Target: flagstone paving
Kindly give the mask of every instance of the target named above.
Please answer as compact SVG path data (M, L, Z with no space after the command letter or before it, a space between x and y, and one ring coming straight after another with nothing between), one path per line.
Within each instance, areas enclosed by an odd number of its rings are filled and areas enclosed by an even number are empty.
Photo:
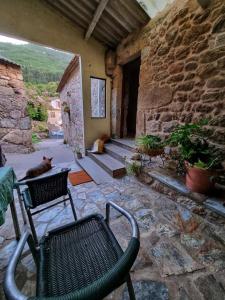
M94 212L105 213L105 203L109 200L113 201L133 213L138 222L141 234L141 245L138 257L132 269L131 275L133 280L137 300L165 300L169 299L176 300L225 300L225 235L224 224L218 225L210 223L200 216L193 214L188 208L171 200L131 177L125 177L121 179L113 179L106 184L96 185L93 181L76 187L70 186L74 203L79 218ZM69 203L65 206L61 204L49 210L35 216L35 223L39 237L49 230L56 227L74 221ZM0 299L4 299L2 284L5 269L16 245L10 214L8 210L6 223L0 229ZM18 287L22 289L25 294L34 295L35 291L35 266L30 253L26 251L18 268ZM125 249L130 236L129 225L120 215L112 210L112 217L111 226L121 245ZM125 300L129 299L125 284L107 297L107 299L118 300ZM76 169L75 164L67 163L63 167L72 166ZM19 212L20 225L22 224L21 213Z

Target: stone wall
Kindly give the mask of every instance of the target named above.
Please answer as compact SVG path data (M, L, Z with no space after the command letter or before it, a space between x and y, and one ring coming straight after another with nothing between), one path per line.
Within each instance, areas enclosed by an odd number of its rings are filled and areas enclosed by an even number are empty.
M60 96L62 113L62 120L64 132L64 138L67 143L74 149L78 146L84 154L84 130L83 107L82 86L82 82L80 68L79 63L76 68L72 73L60 92ZM70 112L66 112L68 107Z
M0 59L0 142L2 146L4 152L16 152L27 153L32 150L31 133L31 123L30 119L27 115L26 111L27 101L25 94L22 72L20 67Z
M137 124L137 134L160 134L166 136L177 124L200 121L203 117L211 120L209 129L213 134L213 142L225 146L225 26L225 5L224 0L213 0L207 9L202 9L196 0L177 1L151 21L140 31L128 36L117 48L117 66L114 71L113 76L112 105L112 117L113 133L118 135L119 130L121 103L121 83L122 79L121 66L141 54L140 80L138 101Z

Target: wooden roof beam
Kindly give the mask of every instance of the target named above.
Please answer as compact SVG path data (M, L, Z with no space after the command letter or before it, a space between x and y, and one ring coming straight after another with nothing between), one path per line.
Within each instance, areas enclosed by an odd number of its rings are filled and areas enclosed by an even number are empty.
M101 0L99 3L92 20L86 32L85 37L86 42L90 37L100 18L109 0Z

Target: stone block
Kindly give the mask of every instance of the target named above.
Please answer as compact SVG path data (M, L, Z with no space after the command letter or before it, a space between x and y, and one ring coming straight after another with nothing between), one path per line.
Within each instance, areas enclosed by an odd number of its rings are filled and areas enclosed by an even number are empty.
M225 113L224 115L218 116L214 118L210 121L210 125L217 126L225 127Z
M215 277L212 275L208 275L199 277L195 280L195 284L197 288L198 288L202 295L205 300L209 300L216 299L214 300L224 299L225 291L223 287L220 283L216 281Z
M195 102L200 101L202 93L202 91L197 89L193 90L188 96L188 100L191 102Z
M19 126L21 130L26 130L31 129L31 122L30 117L25 117L21 119L20 118Z
M14 110L10 111L10 117L14 119L18 119L21 118L22 112L19 110Z
M177 275L195 271L204 268L194 260L180 244L176 244L175 242L170 242L169 240L167 241L159 242L156 246L151 249L152 256L153 256L158 266L158 269L162 277L166 277L172 275Z
M5 86L0 86L0 95L3 96L12 96L14 95L14 91L11 87Z
M183 42L184 45L189 45L194 42L199 38L199 36L207 32L211 29L211 24L207 23L203 23L205 24L194 25L196 26L191 27L191 29L187 31L188 32L184 35Z
M164 133L169 133L173 131L178 124L178 122L176 121L172 121L168 122L162 124L162 129Z
M179 34L178 36L177 34L177 36L173 43L173 47L176 47L180 46L183 40L183 36Z
M0 123L1 127L6 128L15 128L17 124L17 120L9 118L2 118L4 119L0 120Z
M219 71L217 66L216 63L210 63L208 64L204 64L199 67L198 71L197 71L200 77L200 78L205 79L209 78L218 74Z
M199 53L207 49L209 45L208 46L208 41L206 40L204 41L203 41L199 43L196 44L193 48L193 53Z
M209 10L211 9L204 9L206 10L202 10L201 13L196 14L193 19L193 23L196 24L200 24L204 22L209 16L211 11Z
M212 29L212 33L221 33L225 31L225 17L223 14L215 23Z
M170 77L169 78L167 81L169 83L175 83L183 80L184 78L184 74L180 73L178 74L176 74Z
M25 130L23 131L19 129L13 129L15 130L11 130L7 135L3 136L5 137L1 140L5 142L14 144L19 145L23 145L28 147L31 146L31 130Z
M8 80L4 79L0 79L0 86L7 86L8 84Z
M154 300L169 300L169 295L167 286L163 283L158 281L136 281L133 283L135 295L137 300L145 300L149 299ZM130 299L127 287L126 286L123 293L122 300L128 300Z
M170 28L167 33L166 32L165 38L169 46L171 46L173 43L177 35L178 31L179 30L175 27L171 28Z
M185 70L188 71L192 71L197 69L198 65L198 64L194 62L191 62L186 65L185 66Z
M224 146L225 142L225 128L220 128L216 130L215 131L212 138L213 140L214 141L220 144L223 144Z
M225 87L225 79L221 77L215 77L213 78L208 80L207 85L208 88L221 88Z
M203 102L211 102L224 100L225 96L225 92L223 91L217 90L214 92L206 92L206 93L202 95L201 100L202 98Z
M173 115L169 113L163 113L160 118L160 121L163 122L168 122L172 120L173 119Z
M182 83L177 86L177 90L180 91L191 91L193 89L194 85L195 82L193 81L187 81L189 82Z
M168 54L168 53L170 49L168 46L164 46L166 47L160 47L157 53L159 57L160 56L163 56L167 54Z
M186 81L194 79L195 75L195 73L191 73L187 74L187 75L184 79L184 81Z
M146 134L150 134L154 132L158 132L161 131L161 123L158 121L146 121Z
M167 105L172 102L172 91L169 85L161 87L154 85L147 85L139 88L139 107L142 108L146 109L157 108Z
M225 57L225 47L219 47L217 48L212 50L208 50L201 53L200 59L200 63L211 63L222 57Z
M222 58L217 61L217 64L218 68L225 69L225 57Z
M186 102L187 100L187 93L185 93L177 92L175 95L174 99L179 102Z
M188 54L189 56L190 51L190 47L184 47L180 48L177 50L175 55L177 60L182 60L186 58L187 58Z
M184 104L181 102L174 102L176 103L172 103L171 107L171 111L176 112L182 112L184 107Z

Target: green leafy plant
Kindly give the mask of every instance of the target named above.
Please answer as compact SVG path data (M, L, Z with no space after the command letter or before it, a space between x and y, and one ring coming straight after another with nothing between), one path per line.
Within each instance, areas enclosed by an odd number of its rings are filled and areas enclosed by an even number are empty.
M144 135L137 138L136 142L139 147L142 147L146 149L155 149L162 148L162 142L160 137L151 135Z
M195 124L188 124L177 126L175 130L171 134L166 142L172 146L178 146L179 161L180 165L183 165L185 160L191 165L197 168L206 169L218 168L222 160L221 155L218 155L217 151L210 144L207 139L208 139L206 132L203 127L206 123L206 121L202 121L201 123Z
M47 111L45 107L44 107L40 104L36 106L31 102L28 102L27 107L27 112L30 117L32 120L41 121L46 121L47 119Z
M128 164L127 168L126 168L128 176L129 175L133 175L138 176L140 174L141 170L141 165L136 162L135 162Z
M40 142L40 138L38 137L36 133L32 133L32 143L34 144Z
M79 145L76 145L74 149L74 152L77 153L81 153L81 149Z
M164 144L159 136L149 135L142 135L136 139L136 143L138 152L149 155L151 157L162 155L164 152Z

